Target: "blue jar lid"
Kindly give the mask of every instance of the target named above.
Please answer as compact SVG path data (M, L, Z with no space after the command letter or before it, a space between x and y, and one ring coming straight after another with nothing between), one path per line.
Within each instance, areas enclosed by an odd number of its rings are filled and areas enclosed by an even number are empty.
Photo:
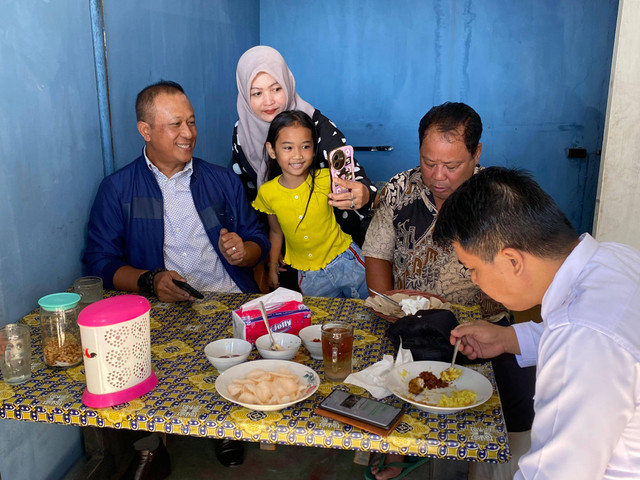
M63 293L58 293L46 295L38 300L38 304L44 309L53 311L58 310L64 310L75 307L81 299L81 295L69 292L65 292Z

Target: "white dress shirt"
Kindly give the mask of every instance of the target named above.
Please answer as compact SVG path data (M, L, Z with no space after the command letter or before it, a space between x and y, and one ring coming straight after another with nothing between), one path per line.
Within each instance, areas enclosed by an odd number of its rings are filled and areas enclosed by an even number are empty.
M579 244L560 267L542 300L543 325L532 323L514 325L522 353L518 359L524 367L537 357L535 408L530 451L520 459L516 479L588 480L593 479L640 479L640 252L624 245L611 243L600 243L584 233Z
M184 277L190 285L200 291L237 292L241 291L227 272L213 247L195 207L190 188L190 180L193 170L191 160L183 170L168 178L148 160L145 147L145 158L158 183L163 197L164 219L164 253L165 269L174 270Z

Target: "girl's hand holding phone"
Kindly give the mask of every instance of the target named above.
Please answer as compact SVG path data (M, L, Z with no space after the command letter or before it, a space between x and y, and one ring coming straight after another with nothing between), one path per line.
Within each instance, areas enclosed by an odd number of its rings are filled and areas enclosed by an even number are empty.
M358 210L369 201L369 190L362 183L355 181L351 181L337 177L333 177L333 183L350 191L343 193L329 193L329 205L342 210Z

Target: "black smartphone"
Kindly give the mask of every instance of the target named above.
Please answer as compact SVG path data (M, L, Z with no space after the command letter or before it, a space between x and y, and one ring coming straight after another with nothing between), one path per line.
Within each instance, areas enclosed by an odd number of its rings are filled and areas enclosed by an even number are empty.
M186 282L181 281L176 279L173 279L174 284L181 288L187 292L192 296L199 299L204 299L204 295Z
M392 406L377 400L371 399L339 390L335 390L320 403L320 408L332 412L342 415L346 417L358 420L386 429L391 428L403 413L403 408Z

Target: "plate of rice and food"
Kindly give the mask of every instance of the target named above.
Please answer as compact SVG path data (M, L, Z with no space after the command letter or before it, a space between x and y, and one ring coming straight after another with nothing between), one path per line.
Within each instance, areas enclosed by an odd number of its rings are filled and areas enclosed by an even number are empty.
M257 360L240 364L230 368L219 375L215 383L216 390L222 397L231 402L253 410L262 411L275 411L288 407L306 399L316 392L320 384L320 380L317 374L313 369L293 361L268 359L270 360Z
M450 363L437 361L419 361L401 365L393 369L387 376L387 386L396 396L420 409L433 413L443 414L454 413L462 410L476 407L486 402L493 393L493 387L488 379L474 370L458 365L450 369Z

